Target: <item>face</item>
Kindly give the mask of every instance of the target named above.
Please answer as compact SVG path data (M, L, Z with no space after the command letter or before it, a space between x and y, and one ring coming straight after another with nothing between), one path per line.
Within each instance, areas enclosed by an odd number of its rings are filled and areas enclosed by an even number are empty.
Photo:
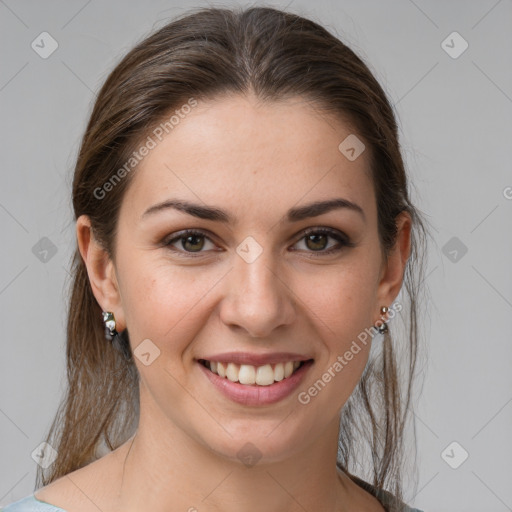
M368 150L351 162L337 147L353 130L339 120L325 117L299 98L260 105L253 97L227 96L198 105L156 145L140 163L121 205L116 246L115 277L120 302L113 307L120 326L128 328L133 352L147 355L134 358L141 376L141 407L161 429L179 428L208 448L233 460L244 443L251 442L268 461L281 459L319 438L329 425L337 424L341 408L354 389L366 365L372 338L336 372L333 364L348 352L360 333L377 322L381 305L390 305L399 288L385 281L378 236L376 201L368 169ZM313 360L288 378L297 380L291 392L285 378L274 385L251 385L251 394L244 393L248 386L239 383L228 397L212 381L211 371L197 361L224 358L229 351L261 355L290 352L289 360ZM313 211L302 210L307 205L341 198L355 206ZM198 205L191 213L171 206L150 210L168 200ZM331 379L313 393L307 392L331 368ZM217 219L207 210L216 209ZM289 392L274 391L274 386Z

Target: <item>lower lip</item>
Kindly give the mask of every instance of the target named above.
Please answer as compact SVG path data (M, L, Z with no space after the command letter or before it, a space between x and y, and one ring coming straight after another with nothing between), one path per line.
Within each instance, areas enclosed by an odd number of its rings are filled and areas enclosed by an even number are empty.
M291 394L301 383L313 362L311 360L306 362L289 377L268 386L252 385L246 385L231 381L225 377L221 377L217 374L211 371L198 361L197 363L202 371L214 386L222 393L233 401L245 405L253 406L273 404L283 399Z

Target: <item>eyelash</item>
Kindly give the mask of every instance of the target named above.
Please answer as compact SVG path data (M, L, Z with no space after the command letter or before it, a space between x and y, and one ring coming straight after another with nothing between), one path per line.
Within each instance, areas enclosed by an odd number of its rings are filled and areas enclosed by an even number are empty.
M308 235L315 234L322 234L327 235L337 241L339 245L326 250L312 251L306 251L311 253L312 257L320 257L326 255L330 255L334 253L339 252L345 247L355 247L355 243L351 242L349 238L337 231L329 228L311 228L304 231L301 238L295 243L297 243L305 239ZM207 234L200 230L190 229L179 232L176 236L163 243L163 244L181 257L202 257L204 251L192 252L181 250L171 247L174 242L187 238L189 236L201 236L213 242Z

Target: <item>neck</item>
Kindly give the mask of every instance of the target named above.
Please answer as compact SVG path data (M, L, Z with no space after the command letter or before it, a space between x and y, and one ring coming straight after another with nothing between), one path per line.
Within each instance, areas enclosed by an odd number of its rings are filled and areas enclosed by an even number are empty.
M159 418L158 422L153 414L146 414L141 401L140 423L136 434L119 449L122 470L116 509L125 511L146 510L158 511L180 510L190 512L238 512L242 509L246 512L302 512L306 510L347 511L353 509L350 482L336 467L339 420L337 416L320 437L307 446L301 441L287 451L287 457L277 456L270 461L264 457L254 464L247 458L226 457L191 436L168 418Z

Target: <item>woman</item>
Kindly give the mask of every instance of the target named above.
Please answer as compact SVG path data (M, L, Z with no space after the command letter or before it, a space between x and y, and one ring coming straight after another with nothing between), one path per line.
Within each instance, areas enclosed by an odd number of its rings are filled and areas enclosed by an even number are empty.
M384 92L366 66L347 46L311 20L270 8L235 10L208 8L188 13L154 33L131 50L113 71L99 93L79 153L72 187L77 239L67 333L68 392L47 437L56 457L38 477L44 486L34 494L6 507L4 511L222 511L412 511L402 500L403 439L417 354L417 298L423 263L417 252L425 234L422 220L409 198L394 114ZM390 336L403 307L397 296L403 287L408 296L409 326L404 345L407 372L400 378L395 352L398 338ZM360 447L368 449L373 462L371 484L350 470L364 461Z

